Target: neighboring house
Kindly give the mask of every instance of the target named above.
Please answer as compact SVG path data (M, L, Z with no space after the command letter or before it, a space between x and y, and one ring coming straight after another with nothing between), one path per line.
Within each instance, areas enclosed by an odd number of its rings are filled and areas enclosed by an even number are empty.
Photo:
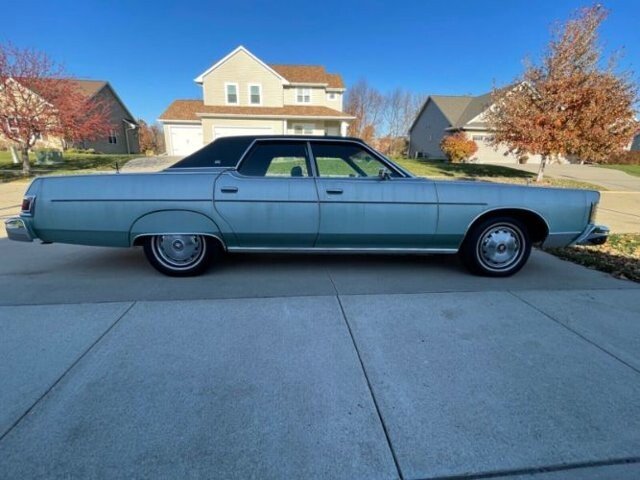
M159 121L163 124L168 155L187 155L217 138L236 135L273 134L338 135L345 136L349 122L353 117L343 112L344 84L340 75L326 72L324 67L312 65L267 65L241 45L196 78L195 82L202 86L203 100L175 100L160 117Z
M629 150L634 151L640 151L640 133L635 135L629 147Z
M91 98L95 97L100 99L104 99L109 104L111 113L111 122L114 128L107 137L99 140L83 142L82 148L93 149L100 153L121 154L131 154L140 153L138 124L134 117L112 87L107 81L91 80L72 80L77 83L82 92Z
M492 134L484 119L484 112L492 106L492 97L491 93L478 96L455 96L433 95L428 97L409 130L409 156L414 157L422 157L434 159L444 159L445 155L440 148L440 143L445 135L458 131L465 132L467 136L476 142L478 149L471 161L481 163L518 163L519 159L515 155L506 153L506 149L502 147L497 149L489 144ZM537 155L529 155L526 163L539 163L541 157Z
M83 80L69 79L68 82L72 82L76 85L80 92L90 98L104 99L109 106L111 121L114 128L103 138L93 141L86 141L74 146L78 148L93 149L97 152L118 154L139 153L138 125L133 116L108 82L97 80ZM35 148L57 148L62 149L64 143L61 138L45 136L36 142Z

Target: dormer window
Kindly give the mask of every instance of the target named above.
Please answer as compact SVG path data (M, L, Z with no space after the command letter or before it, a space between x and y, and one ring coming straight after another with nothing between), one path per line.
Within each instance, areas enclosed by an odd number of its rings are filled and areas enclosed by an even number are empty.
M234 83L227 83L225 84L226 94L226 104L238 104L238 85Z
M309 88L297 88L296 91L296 103L311 103L311 89Z
M260 105L262 104L261 99L261 85L259 84L249 84L248 89L249 87L249 101L250 105Z

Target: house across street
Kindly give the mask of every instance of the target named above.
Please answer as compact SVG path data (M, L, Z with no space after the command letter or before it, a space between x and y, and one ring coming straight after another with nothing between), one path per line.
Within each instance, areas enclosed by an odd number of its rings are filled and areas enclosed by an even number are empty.
M168 155L187 155L218 138L237 135L288 134L321 135L345 135L350 121L353 117L343 112L344 83L340 75L327 72L324 67L315 65L286 65L266 64L241 45L197 77L194 81L202 86L203 100L175 100L159 118L164 127L166 147Z

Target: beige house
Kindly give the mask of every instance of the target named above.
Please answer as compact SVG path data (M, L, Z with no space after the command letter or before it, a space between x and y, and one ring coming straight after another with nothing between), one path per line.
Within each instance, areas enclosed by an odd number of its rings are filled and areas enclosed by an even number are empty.
M241 45L196 78L195 82L202 86L203 100L175 100L160 117L159 121L163 124L168 155L187 155L217 138L238 135L272 134L338 135L345 136L349 122L353 118L343 112L344 85L340 75L326 72L324 67L312 65L267 65Z
M440 148L440 143L444 136L457 131L461 131L476 142L478 150L470 161L480 163L518 163L519 159L515 155L507 153L505 148L495 148L489 144L492 134L485 121L484 114L492 105L491 93L478 96L455 96L433 95L428 97L409 130L409 154L413 157L421 157L435 159L444 159L445 155ZM541 157L537 155L529 155L526 163L540 163Z

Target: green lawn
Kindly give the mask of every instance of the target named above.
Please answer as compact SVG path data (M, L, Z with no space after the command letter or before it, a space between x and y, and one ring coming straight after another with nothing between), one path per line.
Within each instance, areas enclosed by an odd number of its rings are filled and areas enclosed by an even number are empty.
M140 157L140 155L125 155L64 153L64 163L57 165L37 165L33 163L35 155L31 153L32 163L32 169L34 174L62 174L85 173L100 171L111 171L115 169L116 162L121 166L125 164L129 159ZM22 168L22 164L13 164L10 152L6 151L0 151L0 181L7 181L20 178L20 174Z
M526 184L555 187L604 190L604 188L585 182L546 177L541 184L536 184L535 180L536 174L515 169L509 167L483 164L464 163L454 164L448 162L411 159L402 158L394 161L417 176L423 176L436 179L467 180L480 180L503 183Z
M640 176L640 165L628 165L624 164L626 165L601 165L602 167L620 170L628 174L636 176Z

